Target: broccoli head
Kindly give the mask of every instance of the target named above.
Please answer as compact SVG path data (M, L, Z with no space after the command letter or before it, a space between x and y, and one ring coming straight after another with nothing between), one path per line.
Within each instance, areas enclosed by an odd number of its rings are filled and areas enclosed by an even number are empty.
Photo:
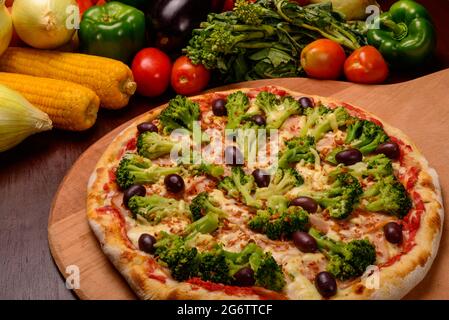
M362 199L366 201L365 208L366 210L374 212L383 212L402 218L407 215L412 207L412 202L404 186L393 176L389 176L380 180L366 190L362 195Z
M258 266L255 272L256 285L262 287L272 290L277 291L281 291L286 283L284 275L280 266L275 260L270 253L265 253L258 262Z
M192 223L188 225L184 232L186 238L190 239L198 233L209 234L213 232L218 229L220 221L220 217L217 213L209 212L197 220Z
M296 170L292 168L285 168L287 169L278 168L271 179L269 186L267 187L257 189L255 195L256 199L262 200L266 200L275 195L283 195L285 194L294 188L302 185L304 181L300 174Z
M191 171L193 175L206 175L214 178L218 178L222 176L224 173L224 169L222 166L210 163L203 163L205 162L201 163L201 164L192 166Z
M267 210L259 210L256 215L256 216L251 219L248 224L249 228L255 231L266 234L269 239L276 240L285 237L290 237L292 233L298 230L305 231L308 223L308 213L300 207L294 206L285 209L277 210L269 207Z
M393 170L392 161L387 157L383 154L379 154L365 159L364 161L367 165L367 169L363 172L363 176L368 176L373 177L379 179L383 177L393 176Z
M261 202L255 199L251 194L256 186L253 175L247 175L241 167L233 167L231 170L231 176L226 177L219 183L218 187L221 189L226 191L229 196L236 198L240 197L245 204L252 207L258 208L261 206Z
M346 280L362 275L365 271L367 267L374 264L376 260L376 253L374 245L367 240L353 240L347 243L334 241L321 234L315 229L311 228L308 233L316 240L319 249L328 259L327 271L334 275L337 279Z
M151 159L155 159L165 155L169 154L175 146L176 142L172 141L169 137L162 136L155 132L144 132L138 136L137 143L137 150L138 154L144 157Z
M276 129L280 128L285 121L291 116L301 114L302 109L299 103L294 98L290 96L286 96L278 99L277 96L272 93L262 91L257 95L255 104L262 110L263 110L266 116L267 129Z
M315 148L315 142L313 137L308 136L304 137L297 137L290 140L286 142L286 150L283 151L278 161L278 168L288 168L290 163L295 163L303 160L308 163L314 163L315 159L315 154L310 150Z
M214 213L221 217L226 216L225 212L219 208L219 202L214 199L206 192L201 192L193 199L190 205L190 211L192 215L193 220L196 221L204 216L209 213Z
M129 201L128 205L134 217L141 216L151 223L159 223L162 219L166 217L179 215L188 214L189 212L185 203L183 200L178 201L178 200L162 197L158 195L152 195L147 197L135 196L131 197Z
M257 126L251 121L251 117L257 114L257 110L251 110L250 105L249 99L245 93L241 91L236 92L231 94L227 97L227 101L226 106L228 117L226 129L242 129L257 128Z
M370 121L366 120L356 120L352 119L351 124L348 125L347 134L345 141L345 143L350 144L351 147L359 149L364 155L373 152L377 147L379 145L389 140L388 136L385 132L382 127Z
M157 255L159 260L166 264L170 268L173 279L180 281L184 281L197 275L198 273L198 251L196 248L187 246L183 238L176 235L165 233L167 232L161 232L161 237L155 245L155 255Z
M322 105L319 105L313 108L306 108L304 112L306 116L306 120L304 125L301 130L301 136L304 137L309 135L315 138L315 142L319 140L328 132L344 126L348 124L350 117L348 113L344 107L340 107L333 109L328 108Z
M182 169L178 167L161 167L154 164L149 160L136 154L127 153L120 162L116 174L116 181L121 189L126 189L135 184L155 183L163 176L179 172Z
M234 276L237 272L243 268L251 268L254 273L254 284L271 290L281 291L285 284L284 275L281 268L272 257L270 253L264 253L262 249L254 243L247 244L243 250L239 252L232 252L224 250L221 245L216 245L216 247L209 251L199 252L196 248L189 246L187 241L181 237L162 232L160 238L155 245L156 249L155 253L159 260L163 262L170 268L173 278L179 281L183 281L197 276L203 280L226 284L227 285L238 285Z
M210 281L215 283L232 284L233 280L231 272L229 266L229 262L224 251L221 246L217 246L214 250L205 252L199 254L198 277L205 281Z
M193 123L199 120L200 116L200 109L198 104L192 101L185 97L178 95L173 99L169 101L168 107L164 109L161 113L159 117L161 123L164 127L164 132L169 133L176 129L185 129L191 132L193 131Z
M231 276L232 277L241 269L245 267L250 267L254 272L255 285L276 291L281 291L286 282L281 268L277 263L269 252L264 253L262 249L254 243L249 243L242 251L238 253L226 251L224 253L226 256Z
M321 192L314 192L306 195L311 197L323 207L327 209L331 217L337 219L345 219L351 214L355 206L358 202L359 198L363 191L358 179L348 173L337 171L336 175L332 173L330 175L334 180L329 189Z

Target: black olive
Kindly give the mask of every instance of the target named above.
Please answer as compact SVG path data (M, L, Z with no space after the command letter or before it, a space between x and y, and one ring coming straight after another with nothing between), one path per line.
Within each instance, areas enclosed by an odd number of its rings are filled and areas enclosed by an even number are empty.
M139 132L139 133L148 132L158 132L158 127L154 124L151 122L145 122L138 125L137 128Z
M328 272L319 272L315 279L315 285L317 289L319 292L323 297L328 298L336 294L337 290L337 284L333 276Z
M244 159L243 155L239 149L235 146L230 146L225 149L225 162L227 165L236 166L240 166L244 164Z
M378 154L383 154L387 157L391 159L398 159L400 156L400 149L397 143L393 142L387 142L382 144L381 144L376 148L375 153Z
M165 177L164 182L165 185L168 191L174 193L178 193L184 190L185 185L184 181L182 177L176 174L170 174Z
M140 196L142 197L146 195L146 190L144 186L140 185L133 185L124 191L123 198L123 203L126 208L128 208L128 203L130 199L134 196Z
M389 222L383 228L386 240L394 244L399 244L401 243L403 239L402 226L397 223L393 222Z
M261 169L257 169L253 171L252 174L258 187L260 188L267 187L270 183L270 175L265 171Z
M312 99L308 97L302 97L298 100L300 104L303 108L310 108L314 107L314 103Z
M212 102L212 110L214 115L217 116L226 116L227 114L226 104L226 100L224 99L217 99Z
M335 158L338 163L342 163L347 166L352 165L361 161L362 161L363 157L362 153L357 149L349 148L351 149L347 149L340 152L335 155Z
M139 248L140 250L150 254L154 253L155 251L154 245L156 244L156 240L152 235L144 233L139 238L138 242Z
M252 121L256 124L260 126L265 126L266 124L266 120L264 116L260 115L255 115L251 117Z
M316 240L306 232L299 231L295 231L292 235L293 242L297 248L301 251L305 253L311 253L316 252L318 248Z
M309 197L306 196L302 196L294 199L290 202L290 206L299 206L303 208L305 210L310 213L314 213L317 211L318 207L318 206L317 202L313 199Z
M244 267L237 271L234 275L234 284L238 286L249 287L254 285L255 284L254 271L249 267Z

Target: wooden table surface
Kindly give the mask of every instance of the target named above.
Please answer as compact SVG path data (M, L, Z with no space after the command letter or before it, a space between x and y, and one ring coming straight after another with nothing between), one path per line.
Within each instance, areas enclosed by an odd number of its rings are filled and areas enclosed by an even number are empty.
M47 241L47 219L53 196L66 173L82 152L104 135L121 124L150 109L164 102L174 94L170 93L158 99L145 99L136 97L125 110L115 111L101 110L97 123L92 129L82 133L73 133L56 130L33 136L12 150L0 154L0 299L76 299L72 292L67 290L50 254ZM440 37L438 51L435 60L424 70L418 70L404 76L411 78L423 73L449 67L449 36L447 24L449 17L449 0L429 0L423 2L432 14ZM401 77L393 77L393 81L401 80ZM393 1L379 1L387 4Z

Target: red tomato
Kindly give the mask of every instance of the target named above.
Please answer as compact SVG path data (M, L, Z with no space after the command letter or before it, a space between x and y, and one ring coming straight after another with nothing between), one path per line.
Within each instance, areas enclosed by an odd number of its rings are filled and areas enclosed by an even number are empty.
M379 51L374 46L365 46L356 50L349 56L344 65L344 71L347 79L352 82L366 84L375 84L384 82L388 76L389 72L388 65Z
M152 97L158 96L165 92L169 84L172 65L169 57L163 52L156 48L145 48L138 52L132 63L132 69L135 80L137 84L137 92L143 96Z
M308 76L319 79L326 79L333 80L338 78L342 73L344 64L346 57L344 50L340 44L328 39L320 39L311 43L304 48L301 53L301 64Z
M189 58L185 56L180 56L175 62L172 70L171 79L171 83L173 88L178 94L187 95L191 95L196 94L202 91L207 85L210 79L210 73L202 64L194 65Z

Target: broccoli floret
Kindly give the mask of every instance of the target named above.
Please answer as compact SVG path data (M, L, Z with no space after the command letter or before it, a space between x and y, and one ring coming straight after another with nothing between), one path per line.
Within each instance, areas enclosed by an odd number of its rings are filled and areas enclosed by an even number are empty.
M277 291L281 291L286 283L284 275L281 268L277 263L270 253L265 253L260 260L258 267L255 273L256 285L262 287L272 290Z
M303 111L306 116L306 121L304 125L301 130L300 135L303 137L309 135L315 138L315 142L319 140L328 132L336 128L344 127L349 122L350 118L348 113L345 108L339 107L335 109L331 109L321 105L313 108L307 108Z
M185 129L192 133L193 129L193 123L199 120L200 116L200 109L198 104L192 101L185 97L177 95L174 99L169 101L168 107L164 109L161 113L159 117L161 123L164 127L164 132L169 133L176 129Z
M241 252L234 252L226 251L219 245L209 251L200 252L195 248L189 246L185 238L163 232L160 238L155 245L157 258L164 263L170 268L173 278L179 281L183 281L193 277L198 277L205 281L209 281L232 285L236 284L234 276L239 270L245 267L251 268L254 272L255 285L278 291L282 290L285 284L284 276L281 268L272 257L270 253L264 253L262 249L254 243L249 243Z
M370 121L366 120L352 120L353 122L348 126L347 135L344 143L350 144L351 147L359 149L364 155L373 152L377 147L379 145L389 140L388 136L385 132L382 127Z
M393 176L389 176L380 180L366 190L361 198L367 201L365 208L366 210L374 212L384 212L402 218L407 215L412 207L412 202L404 186Z
M218 202L214 199L206 192L201 192L193 199L190 205L190 211L192 215L193 220L195 221L201 218L207 214L212 213L216 214L220 217L226 216L224 211L217 206L219 206Z
M315 141L313 137L307 136L305 137L300 137L294 138L286 142L286 150L283 151L278 161L278 168L288 168L290 163L295 163L303 160L308 163L314 163L315 159L315 154L310 150L315 148Z
M162 136L157 133L153 132L144 132L138 136L137 143L137 150L138 154L144 157L151 159L155 159L165 155L169 154L175 146L176 142L172 141L169 137Z
M272 93L262 91L257 95L255 103L262 110L263 110L266 116L267 129L276 129L280 128L285 121L291 116L301 114L301 106L294 98L290 96L286 96L279 99Z
M174 279L180 281L184 281L197 275L198 273L198 252L196 248L186 246L184 239L176 235L165 233L167 232L161 232L161 237L155 245L156 248L155 255L157 255L159 260L164 262L169 268Z
M308 195L314 199L323 207L327 209L331 217L337 219L345 219L351 214L355 206L358 202L359 198L363 191L358 179L348 173L337 171L337 173L331 173L330 177L334 178L334 181L328 190L301 195Z
M212 212L208 212L208 213L192 223L188 225L184 232L184 234L187 238L191 238L197 234L195 233L209 234L213 232L218 229L220 221L220 216L216 213Z
M308 215L306 211L299 207L292 206L287 209L277 209L269 208L266 210L259 210L256 215L249 221L248 225L250 229L266 234L269 239L276 240L282 237L290 237L292 233L298 230L305 230L308 223Z
M199 254L199 258L198 275L202 280L207 281L216 282L214 283L232 284L233 280L229 266L229 262L223 249L219 246L211 251L205 252Z
M376 259L376 254L374 245L367 240L353 240L347 243L341 242L336 242L319 233L316 229L310 228L309 233L317 242L320 251L324 253L329 260L326 270L340 280L345 280L359 276L363 274L368 266L373 265Z
M117 183L121 189L126 189L135 184L155 183L163 176L170 174L177 173L182 169L178 167L161 167L154 164L149 160L136 154L127 153L120 162L116 174L116 179Z
M283 195L290 191L290 190L303 184L304 181L300 174L293 168L285 168L287 169L278 168L272 178L268 187L261 188L257 189L255 195L256 199L262 200L266 200L275 195Z
M229 196L236 198L241 197L243 202L247 205L253 207L258 208L261 206L261 202L253 197L251 194L256 186L253 175L246 175L241 167L233 167L231 170L231 176L226 177L219 183L218 187L221 189L226 191Z
M134 217L141 216L151 223L159 223L164 217L179 215L188 214L189 212L185 203L183 200L177 201L179 200L171 199L167 198L156 195L152 195L147 197L135 196L131 197L129 201L128 205Z
M325 115L323 118L312 131L312 135L316 141L320 140L326 133L334 129L334 128L338 128L346 125L350 117L346 109L342 107L338 107L331 112Z
M367 158L363 161L367 164L367 169L363 172L363 176L368 176L373 177L377 179L381 179L383 177L393 176L393 169L392 162L389 158L382 154Z
M252 122L250 118L257 114L257 110L250 110L250 105L249 100L246 94L242 91L238 91L231 94L227 97L227 101L226 106L228 117L226 129L248 129L253 127L256 128L256 127Z
M201 163L201 164L192 166L191 171L193 175L207 175L214 178L218 178L222 176L224 173L224 169L222 166L214 164L208 163L203 163L205 162Z

